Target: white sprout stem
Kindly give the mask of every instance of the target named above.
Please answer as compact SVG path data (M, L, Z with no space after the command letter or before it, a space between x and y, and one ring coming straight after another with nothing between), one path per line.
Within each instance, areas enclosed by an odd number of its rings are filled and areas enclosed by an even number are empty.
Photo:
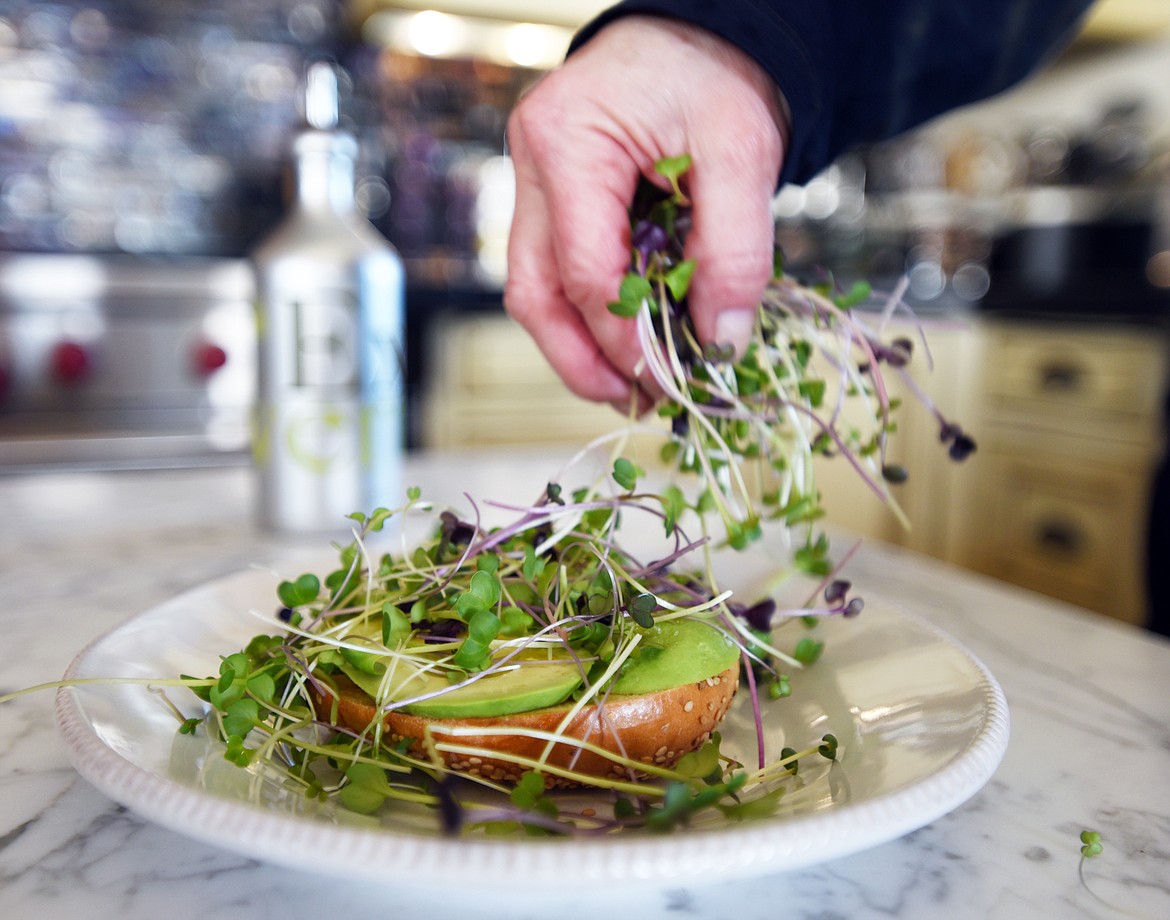
M878 331L884 330L889 321L902 303L909 286L909 275L903 274L894 288L886 298L880 317Z
M728 615L725 619L742 638L752 646L761 648L791 667L802 670L805 666L797 659L777 648L769 642L763 640L736 616Z

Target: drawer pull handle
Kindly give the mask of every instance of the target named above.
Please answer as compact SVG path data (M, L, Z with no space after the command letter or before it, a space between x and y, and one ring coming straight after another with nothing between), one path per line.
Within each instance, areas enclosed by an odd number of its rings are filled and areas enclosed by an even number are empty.
M1041 388L1047 391L1066 392L1078 390L1085 375L1083 369L1075 365L1062 363L1051 363L1040 368L1040 374Z
M1081 534L1074 524L1060 521L1042 522L1036 529L1035 534L1036 544L1048 551L1069 556L1074 556L1079 554L1084 542Z

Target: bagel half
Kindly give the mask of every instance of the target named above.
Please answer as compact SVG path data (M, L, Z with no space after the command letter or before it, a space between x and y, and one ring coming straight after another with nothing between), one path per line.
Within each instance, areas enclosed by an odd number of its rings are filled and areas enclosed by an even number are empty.
M706 679L657 692L635 695L610 694L603 702L584 706L562 732L566 737L584 740L634 761L670 768L684 755L701 747L727 712L739 685L738 665ZM555 732L572 706L561 705L502 716L443 719L392 711L383 714L385 745L396 745L410 738L410 754L425 760L429 755L424 739L428 732L434 741L539 761L547 746L547 741L518 734L451 735L449 728L514 728ZM330 685L311 686L311 695L318 719L364 734L377 722L378 710L373 699L341 673L329 676ZM569 770L578 775L630 779L630 769L608 758L571 744L557 743L545 761L551 768ZM515 783L530 767L499 757L441 750L445 765L452 770L504 783ZM546 787L570 787L586 784L584 780L572 779L545 771Z

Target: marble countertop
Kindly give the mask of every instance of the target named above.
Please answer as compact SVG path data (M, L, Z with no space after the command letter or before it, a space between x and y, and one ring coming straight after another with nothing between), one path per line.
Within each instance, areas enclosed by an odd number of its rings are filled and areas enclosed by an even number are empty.
M702 918L930 918L1169 917L1170 899L1170 642L1133 628L893 548L869 543L852 558L848 573L855 584L937 624L975 653L1000 680L1012 712L1012 736L1005 758L991 781L964 806L899 840L809 868L735 884L710 878L632 894L601 891L584 901L520 910L506 903L484 902L480 916L576 918L607 912L615 916ZM247 469L33 475L0 478L0 635L5 654L0 693L58 678L84 645L135 613L252 563L270 564L307 550L305 543L262 535L252 522L252 483ZM53 722L53 694L45 691L0 705L0 917L45 920L237 917L445 917L441 893L408 892L285 869L226 852L145 821L99 793L72 770ZM551 457L478 456L412 457L408 477L434 495L455 482L472 494L520 499L548 478ZM1106 849L1080 871L1079 832L1087 827L1099 831Z

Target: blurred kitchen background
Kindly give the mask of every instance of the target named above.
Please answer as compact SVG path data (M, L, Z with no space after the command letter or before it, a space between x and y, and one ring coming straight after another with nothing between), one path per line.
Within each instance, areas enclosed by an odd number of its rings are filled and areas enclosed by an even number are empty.
M343 125L360 139L357 197L361 209L401 252L407 268L407 444L412 448L579 441L614 426L610 409L581 405L560 386L527 338L504 318L500 299L513 186L503 132L509 109L525 88L561 59L574 29L607 4L601 0L406 0L0 0L0 472L247 464L255 366L251 276L242 257L281 214L288 190L288 144L298 122L297 88L307 63L324 58L344 65ZM930 337L939 372L925 375L925 389L976 435L981 448L969 466L947 465L931 420L905 412L899 451L912 472L902 500L916 526L907 533L842 470L824 473L831 517L845 525L1136 623L1146 618L1143 574L1153 472L1165 441L1166 328L1170 305L1170 5L1163 0L1102 0L1078 41L1024 88L941 119L905 137L848 155L806 186L784 188L775 200L776 225L791 267L892 288L901 277Z

